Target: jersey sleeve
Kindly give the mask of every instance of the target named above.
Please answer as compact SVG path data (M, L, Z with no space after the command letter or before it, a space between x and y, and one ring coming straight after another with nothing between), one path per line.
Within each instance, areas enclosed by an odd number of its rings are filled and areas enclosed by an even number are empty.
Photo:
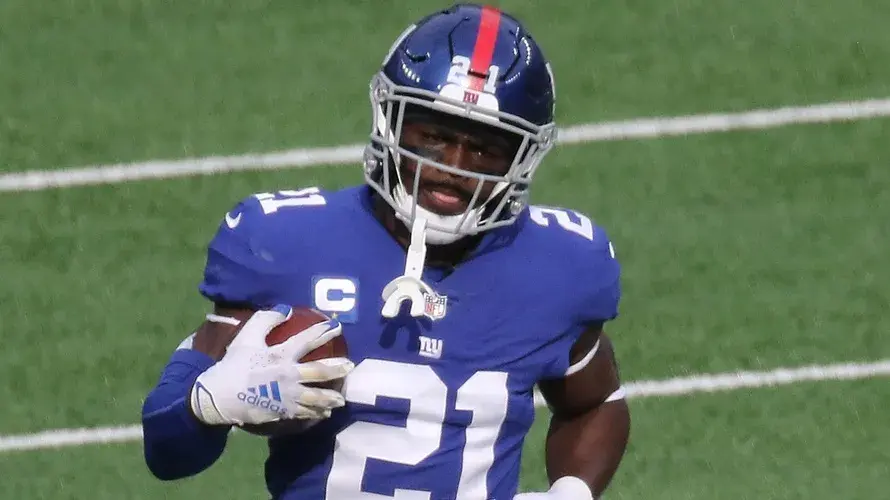
M252 196L242 200L224 216L216 233L208 245L203 279L199 286L200 293L214 303L255 309L271 307L282 299L277 295L288 275L288 270L279 257L275 244L274 231L257 198Z
M584 358L573 365L571 361L571 351L575 343L588 328L596 328L617 317L621 295L620 276L620 265L615 255L613 246L606 233L601 227L595 227L592 242L576 254L576 274L572 279L574 286L568 287L574 290L568 303L571 309L568 313L572 319L569 326L557 342L556 355L548 367L545 378L562 378L579 370L591 360L598 344Z
M583 323L603 323L617 318L621 292L621 271L619 262L616 258L613 245L605 231L601 227L596 227L591 251L586 261L587 276L586 297L580 305L578 322Z

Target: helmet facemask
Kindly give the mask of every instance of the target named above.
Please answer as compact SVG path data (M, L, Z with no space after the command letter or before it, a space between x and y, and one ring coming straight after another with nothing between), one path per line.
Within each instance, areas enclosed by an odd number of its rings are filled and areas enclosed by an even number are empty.
M528 190L532 177L541 161L553 145L555 133L553 123L539 126L512 115L425 90L396 85L381 72L372 79L370 96L372 108L373 124L370 142L365 151L365 180L393 209L397 218L410 228L418 215L426 220L427 241L432 244L447 244L469 235L512 224L528 203ZM407 111L419 108L431 113L441 113L466 118L497 129L515 140L516 145L508 170L504 175L493 175L465 170L458 166L445 164L419 154L403 142L403 128ZM436 169L458 177L475 179L475 188L470 203L462 213L451 215L440 215L424 208L417 202L423 169ZM402 162L408 160L415 162L414 178L403 178ZM494 187L485 199L481 199L487 183L493 183Z

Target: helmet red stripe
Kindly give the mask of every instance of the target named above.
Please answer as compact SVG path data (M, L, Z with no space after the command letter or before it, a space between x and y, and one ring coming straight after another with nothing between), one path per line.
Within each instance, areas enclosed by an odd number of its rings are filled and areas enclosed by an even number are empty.
M483 89L485 78L488 74L496 43L498 36L498 32L501 16L501 12L497 8L486 6L482 8L481 19L479 26L471 60L470 73L469 78L470 88L477 91L481 91Z

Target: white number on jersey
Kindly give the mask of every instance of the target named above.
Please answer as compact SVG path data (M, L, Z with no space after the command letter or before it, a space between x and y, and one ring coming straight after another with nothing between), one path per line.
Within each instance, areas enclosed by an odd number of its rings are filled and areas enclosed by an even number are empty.
M551 217L564 229L580 235L589 240L593 241L593 228L591 220L582 214L573 211L535 206L529 206L531 219L536 223L545 227L549 226Z
M287 207L310 206L320 206L326 204L326 200L319 192L319 187L311 187L295 191L291 190L283 190L272 193L259 193L254 195L258 200L263 210L266 215L277 212L280 208Z
M355 422L338 434L326 494L326 500L379 500L393 498L399 500L430 500L433 492L397 489L392 497L362 491L361 487L368 458L411 466L415 466L438 450L441 444L449 389L429 366L373 359L366 359L357 365L345 386L345 399L350 402L373 405L379 396L409 400L409 413L404 427L367 422ZM507 412L508 403L507 374L502 372L477 372L457 390L455 409L472 412L472 419L466 431L466 445L463 451L456 498L489 498L486 481L488 472L494 461L494 446Z

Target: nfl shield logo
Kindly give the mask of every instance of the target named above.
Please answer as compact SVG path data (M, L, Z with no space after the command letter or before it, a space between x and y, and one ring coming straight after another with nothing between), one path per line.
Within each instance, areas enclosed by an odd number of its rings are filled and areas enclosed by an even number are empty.
M447 307L447 296L440 295L433 293L428 293L424 295L425 300L424 311L424 315L433 320L437 320L441 319L446 315Z

